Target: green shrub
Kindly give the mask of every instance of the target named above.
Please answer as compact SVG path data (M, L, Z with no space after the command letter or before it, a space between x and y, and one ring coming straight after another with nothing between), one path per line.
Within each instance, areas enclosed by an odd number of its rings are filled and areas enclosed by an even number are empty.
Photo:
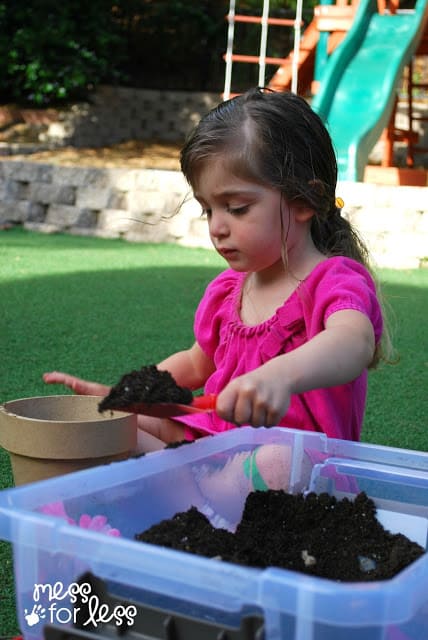
M113 69L117 69L120 61L122 43L117 24L112 18L111 3L107 0L92 0L84 3L78 0L68 0L61 2L54 0L14 0L14 2L0 2L0 99L5 102L29 103L40 106L85 97L87 89L108 77L112 79L110 60L114 60Z
M223 57L227 47L227 16L230 0L117 0L113 3L106 0L24 0L0 1L0 102L14 102L44 107L67 101L87 99L91 89L101 83L152 89L223 91L225 65ZM235 27L235 53L258 54L260 45L260 25L238 23ZM285 57L293 47L294 29L271 26L269 30L267 55L275 57ZM233 91L242 91L258 82L258 64L233 64ZM270 16L294 18L296 0L270 0ZM261 16L262 0L241 0L236 3L236 12ZM305 5L306 22L312 19L312 6L318 0L309 0ZM266 83L277 68L270 66L267 70Z

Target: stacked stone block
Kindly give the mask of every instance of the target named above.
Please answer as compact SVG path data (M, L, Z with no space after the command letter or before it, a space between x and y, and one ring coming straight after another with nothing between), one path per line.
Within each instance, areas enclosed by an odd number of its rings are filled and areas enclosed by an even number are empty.
M72 145L76 147L93 147L106 146L132 139L182 142L190 131L208 111L221 101L221 96L217 94L199 92L169 91L124 88L120 87L100 86L93 95L90 103L75 105L71 111L59 113L59 120L50 125L45 136L47 142L55 142Z
M0 227L8 223L22 225L26 228L44 232L65 232L75 234L124 239L136 242L173 242L191 246L210 247L206 220L201 220L201 211L181 173L177 171L75 167L43 164L27 161L2 160L0 164ZM393 187L364 183L343 182L338 185L337 193L346 201L343 214L349 218L368 245L375 262L380 267L415 268L428 265L428 208L427 189L423 187Z
M32 162L7 160L0 163L0 224L21 224L26 228L49 233L60 232L116 238L121 237L131 241L160 242L187 242L193 218L199 216L200 208L189 195L189 188L182 175L176 171L81 168L42 164ZM199 243L194 237L189 242L203 245L208 243L202 237Z
M345 201L344 214L356 228L367 244L374 263L383 267L398 268L417 268L421 266L428 266L428 189L424 187L400 186L389 186L366 183L345 182L339 185L337 193L341 195Z

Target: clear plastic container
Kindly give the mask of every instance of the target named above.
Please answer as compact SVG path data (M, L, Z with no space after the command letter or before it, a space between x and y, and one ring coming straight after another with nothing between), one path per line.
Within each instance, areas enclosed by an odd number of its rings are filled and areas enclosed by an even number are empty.
M17 609L22 632L27 640L42 639L44 625L70 626L77 612L71 588L87 571L100 578L111 596L164 610L170 616L183 616L198 623L196 638L220 637L200 630L199 621L239 630L244 616L262 618L266 640L423 640L428 637L428 553L424 555L390 580L364 583L341 583L276 568L262 570L219 561L135 541L134 535L194 504L203 478L217 468L223 468L237 453L250 452L262 444L281 444L291 457L289 488L290 493L312 490L350 496L363 488L395 526L423 540L428 514L428 454L329 439L319 434L279 428L265 429L241 428L177 448L0 492L0 537L13 543ZM218 496L216 518L238 523L250 487L244 474L229 490ZM84 514L104 514L111 526L120 530L121 538L76 526L40 510L59 503L76 522ZM251 635L237 635L232 637L262 637L260 631Z

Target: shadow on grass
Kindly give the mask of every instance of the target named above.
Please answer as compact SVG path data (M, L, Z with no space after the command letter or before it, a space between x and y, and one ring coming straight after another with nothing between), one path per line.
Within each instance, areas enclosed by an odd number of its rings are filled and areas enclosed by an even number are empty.
M0 377L0 402L17 398L65 392L63 387L44 385L41 376L44 371L55 369L65 370L80 376L109 383L115 383L123 373L160 360L173 352L190 346L193 341L193 321L196 307L207 284L221 270L213 267L161 266L36 277L3 283L0 287L0 298L2 302L0 355L2 362ZM15 605L10 544L0 541L0 636L13 636L19 633L15 616ZM13 486L8 454L0 448L0 489Z
M143 365L156 362L173 352L187 347L193 342L193 320L196 307L207 284L222 268L215 266L153 266L87 271L82 258L82 272L35 277L27 276L0 285L0 298L2 302L0 355L2 360L0 379L0 402L28 396L58 393L58 387L47 387L40 378L45 370L60 369L90 379L113 383L125 372ZM397 365L383 366L370 374L368 403L362 441L411 449L428 450L427 416L427 335L428 299L426 286L390 282L383 287L395 317L394 342L401 359ZM0 604L1 610L0 637L17 634L10 550L8 543L0 542ZM11 479L8 456L0 450L0 488L10 486ZM99 250L110 245L95 240L85 243L86 249ZM52 247L51 240L42 238L38 248ZM21 249L28 240L23 235L18 244ZM67 239L61 242L61 250L70 245Z
M383 364L369 374L369 390L367 408L361 440L369 442L402 448L428 451L428 430L426 419L428 412L428 396L426 391L428 384L428 335L426 318L428 317L428 278L422 275L415 286L393 283L384 284L384 291L387 303L390 308L389 315L391 323L392 340L398 356L398 363L389 365Z
M186 348L192 344L194 314L205 287L221 269L211 266L148 266L129 269L115 269L28 278L0 285L0 298L2 302L1 333L5 338L0 344L2 367L0 375L0 401L35 395L56 394L61 387L44 385L41 377L44 371L59 369L86 378L113 384L124 373L145 364L155 363L176 351ZM428 450L426 416L428 412L426 388L428 367L426 319L428 315L427 287L390 283L384 284L384 292L392 311L393 341L400 357L398 364L384 365L370 373L368 403L362 439L378 444Z
M87 272L31 278L0 284L0 297L2 301L0 354L2 365L0 372L0 402L25 397L67 392L61 386L45 384L42 379L43 372L56 369L66 371L81 377L113 384L127 371L157 362L174 352L188 347L194 342L193 325L195 309L207 284L220 271L212 267L176 267L149 267L98 272ZM11 480L7 460L0 450L0 489L9 486Z
M126 369L157 361L173 352L190 346L193 341L193 323L196 307L208 282L218 273L219 269L204 267L181 267L175 266L88 272L30 278L0 285L0 294L4 311L1 318L2 334L8 338L0 345L3 366L0 376L0 396L3 401L24 394L44 393L48 390L38 378L45 369L69 369L77 375L101 377L106 383L115 381L118 375Z

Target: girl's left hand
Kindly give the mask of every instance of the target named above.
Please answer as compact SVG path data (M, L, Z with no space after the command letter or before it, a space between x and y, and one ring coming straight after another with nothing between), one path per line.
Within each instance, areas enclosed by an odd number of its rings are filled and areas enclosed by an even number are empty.
M234 379L228 384L218 396L216 407L216 413L224 420L240 425L248 424L255 427L264 426L276 426L286 413L290 403L291 392L283 375L275 376L273 371L269 371L271 362L266 364L251 372Z

